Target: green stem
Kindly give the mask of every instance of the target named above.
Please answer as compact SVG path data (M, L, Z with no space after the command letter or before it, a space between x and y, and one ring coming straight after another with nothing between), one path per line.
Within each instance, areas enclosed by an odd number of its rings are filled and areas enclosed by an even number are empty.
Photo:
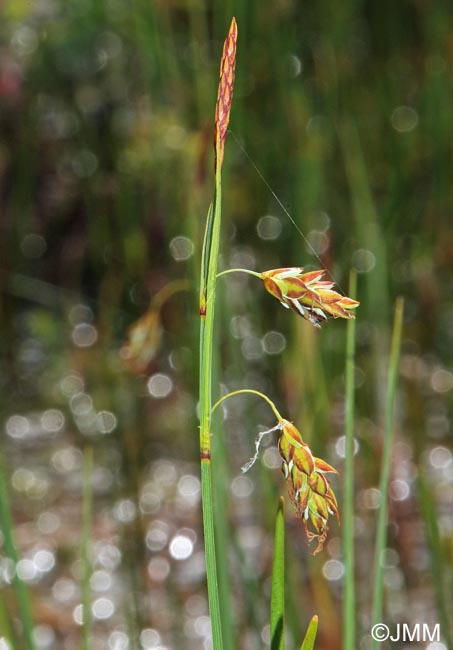
M212 408L211 413L213 413L218 406L224 401L229 398L236 395L241 394L248 393L258 395L268 403L276 416L278 421L281 422L283 419L276 407L274 403L265 395L259 391L251 389L241 389L229 393L221 398L216 402Z
M216 278L220 238L221 210L221 169L220 160L217 155L216 166L214 210L209 212L206 227L202 259L200 303L200 382L199 390L200 396L200 446L203 522L207 575L208 595L214 650L222 650L223 646L221 624L219 590L218 586L214 527L211 464L211 407L213 352L213 330L215 310L215 300ZM216 151L220 152L220 142L218 138Z
M228 269L221 272L217 274L217 278L231 273L235 273L239 272L248 274L260 278L258 279L262 279L262 274L259 273L248 269L236 268L232 268L234 269Z
M7 482L4 470L3 461L0 456L0 527L3 534L6 554L13 563L16 569L19 559L19 557L13 531L13 525L10 506L7 491ZM24 642L24 647L28 650L34 650L33 633L33 620L30 602L27 588L15 569L13 579L13 583L19 607L20 619L22 623Z
M345 400L346 406L345 439L346 439L345 460L344 509L343 543L345 567L345 589L343 619L343 647L351 650L355 649L355 599L354 576L354 436L354 420L355 398L354 380L355 362L355 319L349 319L347 326L346 357L346 366L345 370L346 380ZM356 294L356 273L351 271L349 296L354 299Z
M374 584L372 625L382 622L383 610L383 574L382 557L386 542L386 535L388 512L388 491L391 469L392 448L394 433L394 410L402 328L404 300L400 297L397 301L395 311L389 372L387 389L386 408L385 434L380 484L380 507L377 527L374 572L375 577ZM373 641L372 650L378 650L381 644L377 641Z
M271 602L270 623L271 645L271 650L285 650L285 577L285 541L284 518L284 498L280 497L275 525L274 552L272 576Z

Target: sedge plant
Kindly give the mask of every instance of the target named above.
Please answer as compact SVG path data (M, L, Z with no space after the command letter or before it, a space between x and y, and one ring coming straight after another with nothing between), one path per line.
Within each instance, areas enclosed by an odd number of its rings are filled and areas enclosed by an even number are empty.
M221 172L224 155L224 148L233 92L236 56L237 26L234 17L224 46L220 69L220 78L215 117L215 186L214 199L208 211L202 254L200 293L200 367L199 390L200 426L200 446L203 522L206 560L208 595L214 650L221 650L223 646L221 624L219 594L217 575L212 486L211 441L211 407L213 351L213 332L215 309L215 295L220 237L221 211Z
M247 388L228 393L212 405L213 350L216 285L218 277L235 272L245 272L257 277L263 282L264 288L286 308L293 311L316 327L332 318L353 319L358 302L335 291L333 282L324 278L326 270L305 271L303 267L289 267L273 269L259 273L246 269L230 269L217 273L221 231L222 173L225 143L232 102L236 61L237 25L233 17L223 49L214 125L215 181L214 197L207 216L202 252L200 290L200 375L199 379L200 447L203 517L208 594L214 650L223 649L220 591L218 582L213 502L211 437L212 414L223 401L238 394L247 393L258 395L270 405L278 423L271 429L260 434L256 442L256 454L242 469L248 472L258 457L260 443L264 435L278 431L278 447L282 462L282 470L287 483L289 497L298 517L303 521L308 541L316 540L315 554L321 552L328 533L329 516L339 517L338 504L327 474L337 473L333 467L314 455L298 430L290 421L282 417L273 402L263 393ZM284 649L283 621L284 617L283 580L283 510L280 508L277 518L273 590L271 614L272 648ZM317 617L313 617L301 648L307 650L313 649L317 628Z

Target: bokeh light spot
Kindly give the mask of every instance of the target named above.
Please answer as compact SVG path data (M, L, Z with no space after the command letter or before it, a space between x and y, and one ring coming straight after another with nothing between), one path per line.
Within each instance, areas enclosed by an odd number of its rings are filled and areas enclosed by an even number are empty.
M155 629L147 628L141 631L140 638L140 642L143 650L148 650L155 649L161 642L161 638L159 633Z
M262 461L265 466L270 469L276 469L280 468L282 464L282 460L277 448L277 447L274 446L267 448L264 452L262 456Z
M265 353L271 355L278 355L285 349L286 345L286 339L284 335L277 331L271 330L266 333L262 339L262 345Z
M50 432L54 433L60 431L63 427L65 423L65 418L62 412L56 409L48 409L42 414L41 419L41 424L44 430Z
M234 478L231 483L230 488L232 493L236 498L243 499L248 497L252 494L254 487L252 480L248 476L241 475Z
M95 344L98 338L98 333L96 329L92 324L88 323L79 323L73 328L72 335L72 339L74 344L78 347L84 348L85 347L89 347Z
M28 233L30 234L25 235L21 243L21 249L24 257L31 259L37 259L43 256L47 249L47 243L43 236L32 233Z
M56 639L56 634L52 627L45 624L41 624L36 626L33 630L33 639L36 646L38 650L45 650L54 647L54 643Z
M308 233L306 247L308 252L312 254L313 252L319 255L324 254L327 250L329 246L329 239L325 232L317 230L313 230Z
M434 468L438 469L442 469L449 465L452 461L452 455L451 451L447 448L442 446L437 446L430 451L429 458L430 463Z
M294 78L300 75L302 71L303 68L302 63L299 57L293 54L289 54L289 63L290 71L292 75Z
M398 501L404 501L409 497L410 493L410 486L408 482L404 480L400 479L394 479L390 484L390 495L393 500Z
M198 500L199 495L200 497L201 489L200 481L197 476L191 475L185 475L180 478L178 485L178 490L181 495L182 496L190 500Z
M83 606L84 605L80 604L73 609L73 618L74 622L78 625L83 625Z
M135 520L136 512L136 505L132 500L128 499L123 499L116 503L114 507L114 514L116 519L122 523L130 523Z
M334 559L330 559L325 562L323 566L322 571L327 580L334 581L338 580L342 578L344 574L344 567L343 563L338 560Z
M159 520L155 520L150 526L147 531L145 539L147 548L151 551L159 551L163 549L166 545L168 541L169 534L168 525L164 522Z
M258 222L256 227L259 237L265 240L274 240L278 238L281 233L282 229L282 225L280 219L271 215L267 215L260 218Z
M169 550L170 554L174 559L179 560L184 560L188 558L192 555L194 549L194 545L192 540L188 536L179 534L175 536L171 541L169 546Z
M346 440L345 436L342 436L337 439L335 446L336 454L341 458L345 458L346 454ZM353 442L354 452L354 456L358 453L360 446L358 441L355 437Z
M31 426L29 420L25 417L21 415L14 415L9 417L6 423L6 431L9 436L16 439L23 439L29 434L31 430Z
M379 507L381 499L381 494L378 488L367 488L369 489L363 490L359 493L359 499L363 507L367 509L376 509Z
M369 250L365 249L357 249L352 255L351 261L358 273L366 273L371 271L375 266L376 262L376 258L373 252Z
M117 424L117 419L114 413L104 410L97 413L96 419L96 426L98 431L103 434L108 434L112 432L116 428Z
M193 255L194 251L194 245L191 239L187 237L183 236L177 236L172 239L169 245L170 252L173 258L177 261L186 261Z
M394 129L399 132L403 133L412 131L417 125L419 120L418 115L414 108L406 105L402 105L394 109L391 116L391 123Z
M168 396L172 390L173 386L173 383L171 379L168 375L161 373L156 373L150 377L147 383L148 390L151 396L158 399L162 399Z
M114 630L109 636L108 642L108 646L109 650L128 650L129 646L129 638L125 632L117 630Z
M434 391L441 393L445 393L449 391L453 388L453 373L450 372L444 369L438 369L432 374L431 381L431 385Z
M170 572L170 564L167 558L159 556L152 558L148 564L148 574L151 580L157 582L161 582L165 581L168 576Z
M92 613L94 618L98 620L105 620L109 619L113 615L115 611L115 607L113 602L109 598L102 597L95 600L92 605Z
M98 570L94 571L90 579L90 585L93 590L99 592L108 591L111 587L113 582L112 575L108 572L104 570Z
M51 571L55 567L56 561L55 555L50 551L46 549L41 549L36 552L33 557L33 562L38 571L42 573L46 573Z

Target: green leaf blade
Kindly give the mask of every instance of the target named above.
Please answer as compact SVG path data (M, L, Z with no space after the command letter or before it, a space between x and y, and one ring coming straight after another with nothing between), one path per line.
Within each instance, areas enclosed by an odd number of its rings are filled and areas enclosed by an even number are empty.
M285 613L284 590L284 501L281 497L280 499L276 517L273 567L272 578L271 607L270 621L271 643L271 650L284 650L284 627Z
M307 631L300 650L313 650L317 634L318 624L318 616L314 615L311 620L307 629Z
M391 473L392 453L395 423L395 405L399 362L403 323L404 300L400 297L396 301L387 385L386 410L383 453L379 489L381 496L381 505L378 516L374 565L374 586L372 616L372 625L382 622L384 599L384 567L381 560L385 548L387 537L388 511L388 496ZM372 646L373 650L379 650L379 642L374 640Z

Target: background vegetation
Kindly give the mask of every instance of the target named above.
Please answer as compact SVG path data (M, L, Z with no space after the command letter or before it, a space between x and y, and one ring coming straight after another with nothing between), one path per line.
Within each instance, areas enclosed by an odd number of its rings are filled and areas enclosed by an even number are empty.
M212 124L221 48L232 14L237 18L239 33L236 85L223 176L223 268L242 266L263 270L287 265L324 266L346 292L349 268L357 268L360 308L357 313L355 539L358 647L369 648L373 560L392 312L396 296L405 296L405 315L390 486L390 524L383 562L386 622L441 623L444 649L449 647L448 612L453 603L453 463L451 437L453 320L453 247L451 178L453 81L453 9L449 3L398 2L186 1L4 0L0 5L0 174L1 454L19 558L17 574L28 587L35 626L33 639L37 649L80 648L83 594L90 593L90 648L210 648L201 528L197 417L197 284L202 232L212 191ZM266 392L299 428L315 452L342 470L344 453L344 373L345 323L335 322L319 331L279 307L254 279L237 274L218 281L218 381L230 391L245 386ZM255 433L274 424L267 406L245 396L228 402L223 433L215 436L219 542L228 561L232 593L229 647L251 650L268 645L274 519L279 495L286 492L273 439L252 471L242 476L239 468L253 454ZM302 638L312 614L319 614L318 650L340 649L343 557L340 528L334 524L324 552L312 559L301 526L286 509L288 647ZM4 518L0 562L0 648L25 648ZM86 473L92 477L91 543L84 537L92 575L83 559L83 496L85 492L85 531L90 530ZM343 486L341 476L335 485L341 508ZM267 183L298 225L291 223Z

